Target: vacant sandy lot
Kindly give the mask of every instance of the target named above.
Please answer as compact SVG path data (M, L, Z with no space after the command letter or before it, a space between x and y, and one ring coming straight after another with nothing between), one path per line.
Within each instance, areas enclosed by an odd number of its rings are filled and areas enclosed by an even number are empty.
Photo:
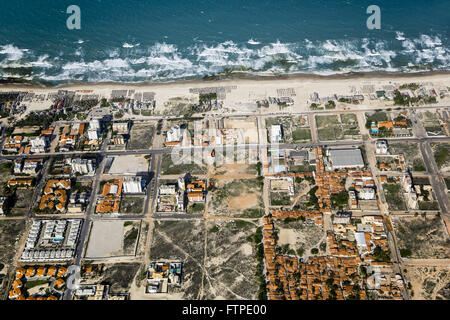
M256 195L257 194L247 194L241 196L235 197L230 200L228 205L230 210L239 210L256 206L258 205L258 199Z
M119 220L109 220L105 221L94 221L91 231L89 242L86 255L86 258L102 258L115 256L120 251L122 243L122 239L121 235L123 234L124 226L123 221Z

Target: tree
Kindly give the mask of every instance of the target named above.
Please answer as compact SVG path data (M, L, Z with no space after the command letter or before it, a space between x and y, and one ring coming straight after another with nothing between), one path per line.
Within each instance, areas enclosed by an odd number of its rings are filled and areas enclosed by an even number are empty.
M335 102L331 100L329 100L327 104L325 106L326 109L334 109L336 106Z
M400 249L400 255L403 257L410 257L412 254L411 250L407 248L404 248Z

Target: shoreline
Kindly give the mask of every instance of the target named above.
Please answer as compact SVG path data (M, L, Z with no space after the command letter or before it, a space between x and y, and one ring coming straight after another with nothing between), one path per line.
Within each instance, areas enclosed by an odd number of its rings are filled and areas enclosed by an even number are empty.
M218 74L196 79L179 79L159 82L155 82L150 80L137 82L118 82L114 81L96 82L79 82L63 83L52 85L33 83L16 82L0 83L0 89L12 88L17 89L57 89L87 87L133 87L139 88L146 87L161 87L173 85L192 85L233 82L240 82L244 81L253 82L299 81L297 80L314 81L359 80L363 81L376 80L385 80L388 78L397 79L420 78L430 78L438 76L450 76L450 70L444 71L438 71L399 72L383 72L379 71L369 72L354 72L339 74L322 75L309 73L284 74L276 75L261 75L243 72L237 72L226 75Z

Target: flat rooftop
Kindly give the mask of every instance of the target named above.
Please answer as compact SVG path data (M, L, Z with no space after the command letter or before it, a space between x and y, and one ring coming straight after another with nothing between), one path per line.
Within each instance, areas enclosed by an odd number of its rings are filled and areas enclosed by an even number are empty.
M330 149L329 152L330 159L333 167L363 167L364 163L362 155L361 150L356 148L350 148L346 149Z

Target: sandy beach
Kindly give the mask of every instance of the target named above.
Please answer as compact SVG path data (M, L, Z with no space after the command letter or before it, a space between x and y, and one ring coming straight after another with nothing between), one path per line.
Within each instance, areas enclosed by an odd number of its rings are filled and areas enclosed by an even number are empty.
M249 113L257 111L256 101L266 99L270 97L279 97L288 93L294 101L293 105L282 110L286 112L298 112L307 111L311 96L315 91L322 97L335 94L342 95L364 94L364 87L372 86L376 90L382 90L384 86L396 86L406 83L420 83L426 87L440 90L450 88L450 73L427 73L425 74L394 74L390 75L372 74L321 76L301 75L278 78L271 77L267 78L217 80L209 81L203 80L160 83L92 83L63 85L56 87L43 87L18 84L8 84L0 86L0 91L11 91L18 90L32 92L36 94L45 94L59 90L71 90L81 94L95 94L105 98L109 98L112 90L126 89L138 92L151 92L155 93L156 106L155 115L170 115L170 111L167 107L173 99L194 103L198 101L198 94L193 93L198 89L216 87L222 87L225 93L222 100L226 113ZM27 112L47 109L50 101L34 102L27 102ZM392 105L391 101L370 100L366 99L361 106L381 106ZM271 107L261 111L266 113L275 112L280 110ZM448 97L441 100L438 105L448 104Z

